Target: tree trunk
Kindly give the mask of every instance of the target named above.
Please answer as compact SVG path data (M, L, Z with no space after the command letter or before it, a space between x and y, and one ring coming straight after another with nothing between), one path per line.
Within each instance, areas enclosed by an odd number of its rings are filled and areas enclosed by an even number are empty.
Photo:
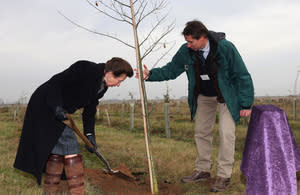
M149 171L150 179L151 190L152 194L158 194L158 188L157 181L155 173L153 158L151 145L150 134L149 116L148 115L147 101L144 81L142 71L143 73L139 46L136 26L134 10L132 0L130 0L130 4L131 10L133 29L135 41L136 56L136 60L139 72L139 79L140 95L142 108L144 125L145 141L147 154Z

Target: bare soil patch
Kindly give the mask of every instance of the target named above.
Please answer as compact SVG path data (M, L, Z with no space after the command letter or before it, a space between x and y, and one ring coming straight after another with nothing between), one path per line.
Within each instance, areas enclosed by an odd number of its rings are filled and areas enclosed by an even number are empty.
M89 183L100 189L104 194L129 195L151 195L151 189L149 180L148 176L141 173L132 173L125 164L121 164L113 170L119 170L123 173L127 175L127 176L120 174L109 174L100 169L85 168L85 178L88 179ZM181 188L179 184L173 183L168 183L162 182L158 184L159 190L159 194L162 195L172 194L173 195L181 195L185 193L183 189ZM60 185L60 192L67 192L68 190L66 181L62 181Z

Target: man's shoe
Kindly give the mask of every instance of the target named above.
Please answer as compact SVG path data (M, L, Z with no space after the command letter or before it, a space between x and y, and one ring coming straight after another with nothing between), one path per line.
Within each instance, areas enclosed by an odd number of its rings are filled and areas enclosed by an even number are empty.
M213 192L221 192L225 191L228 186L230 182L230 178L217 177L217 178L213 186L212 186L210 191Z
M205 180L209 178L210 178L210 173L208 172L199 171L195 171L191 174L193 175L187 176L185 176L180 180L184 183L192 183Z

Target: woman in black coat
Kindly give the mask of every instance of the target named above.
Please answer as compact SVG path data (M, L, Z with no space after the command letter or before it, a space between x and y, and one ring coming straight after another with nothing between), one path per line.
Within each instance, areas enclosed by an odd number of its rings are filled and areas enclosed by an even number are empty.
M44 189L46 193L56 192L61 175L64 168L68 181L68 183L71 194L84 194L82 156L79 154L78 143L73 131L62 122L66 119L65 113L73 113L78 109L83 108L82 119L83 121L84 133L91 142L96 146L94 129L96 108L98 104L98 99L102 98L108 87L119 86L122 81L133 75L133 70L128 62L120 58L113 58L107 62L98 64L88 61L78 61L62 72L55 75L49 80L36 89L29 101L25 116L22 132L14 166L16 168L29 173L36 177L38 184L41 183L42 174L46 168L46 175L44 181Z

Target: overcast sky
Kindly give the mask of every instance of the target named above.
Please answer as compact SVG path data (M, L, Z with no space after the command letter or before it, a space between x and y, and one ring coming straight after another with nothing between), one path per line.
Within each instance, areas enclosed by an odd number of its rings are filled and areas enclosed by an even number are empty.
M28 1L22 0L17 1L1 0L0 5L0 64L1 68L0 75L0 98L6 102L16 101L24 95L29 98L36 88L55 74L62 71L78 60L88 60L96 62L105 62L115 56L124 58L136 67L134 50L114 40L88 32L74 25L58 14L57 9L76 22L99 32L113 34L134 45L131 26L120 23L101 15L84 0L32 0ZM300 69L300 0L254 0L250 1L240 0L229 0L225 1L215 0L206 1L196 0L169 0L169 9L165 9L165 13L169 11L168 20L165 24L175 20L175 28L170 34L166 42L176 41L175 47L156 67L162 66L169 61L181 45L185 42L181 33L187 21L195 19L201 20L210 30L225 32L228 40L234 43L241 55L253 79L256 96L266 96L289 95L293 93L297 74ZM162 98L168 84L171 98L177 98L187 95L187 75L183 74L175 80L166 82L146 83L148 99L157 98ZM106 94L104 99L129 99L129 92L134 93L134 98L139 98L138 80L134 78L126 80L119 88L111 88ZM156 55L148 58L144 62L151 68L155 60ZM143 37L143 30L152 25L149 20L140 31L139 37ZM297 84L297 93L300 93L300 78Z

